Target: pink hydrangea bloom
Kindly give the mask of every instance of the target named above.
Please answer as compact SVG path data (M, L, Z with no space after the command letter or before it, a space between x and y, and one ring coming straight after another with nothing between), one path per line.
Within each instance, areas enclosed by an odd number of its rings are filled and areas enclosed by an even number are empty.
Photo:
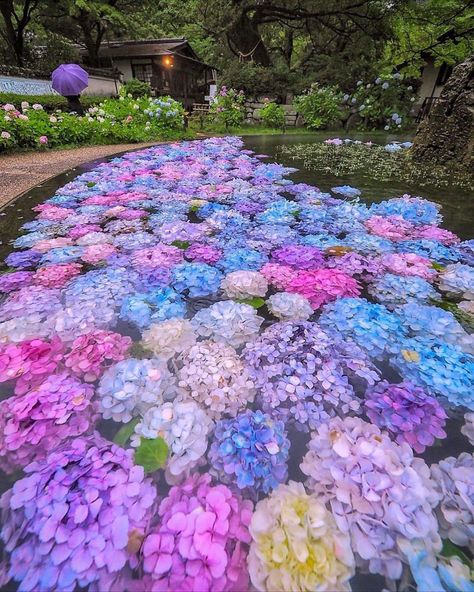
M144 210L134 209L124 209L116 215L117 218L125 220L132 220L147 217L149 213Z
M159 510L159 524L150 530L144 541L142 549L144 571L152 577L150 592L160 592L169 590L209 592L214 591L226 592L248 590L248 572L246 562L250 540L248 528L254 504L248 500L243 500L224 485L211 486L211 476L194 474L181 485L172 487L168 495L161 503Z
M452 245L460 242L459 237L450 231L433 225L426 225L417 229L416 234L416 238L424 239L433 240L437 241L445 245Z
M18 395L27 391L31 386L40 382L47 376L55 371L63 356L64 346L59 338L55 337L49 341L38 339L32 339L16 344L9 344L0 346L0 382L5 382L11 380L17 380L15 391Z
M92 245L86 248L84 252L81 256L82 260L87 263L94 264L105 260L109 257L113 255L117 252L116 248L112 245L108 244L95 244L97 245Z
M72 246L73 242L72 239L64 237L57 237L59 238L44 239L39 241L33 246L34 250L41 252L41 253L45 253L54 248L60 248L65 247Z
M319 307L340 297L354 297L359 296L361 289L356 280L348 275L336 269L317 269L319 270L301 271L297 272L287 287L287 291L298 293L307 298L314 309L320 308Z
M51 204L45 203L37 206L33 208L33 211L39 212L38 219L46 220L59 221L63 220L70 216L74 212L68 208L64 208Z
M70 352L65 356L65 365L75 374L87 382L92 382L98 379L106 369L114 362L120 361L124 359L126 353L132 342L131 338L127 336L123 336L117 333L103 330L94 330L75 339L72 343Z
M395 241L399 240L403 240L414 237L415 230L415 226L411 223L405 220L402 216L396 215L389 216L373 216L366 220L364 223L366 227L372 234Z
M37 387L21 395L10 397L0 403L0 467L7 472L11 472L34 461L43 459L65 439L87 433L91 431L98 416L95 411L95 407L91 400L93 395L93 388L64 373L52 375Z
M188 248L185 252L186 258L192 261L203 262L201 263L211 264L215 263L220 259L222 255L222 251L215 247L208 245L195 243Z
M267 280L269 284L280 290L286 290L288 286L296 275L295 270L289 266L272 263L267 263L261 268L260 272Z
M61 288L67 284L72 278L80 274L81 270L81 265L77 263L66 263L62 264L55 264L44 267L40 267L36 272L34 276L34 282L35 284L50 288Z
M74 240L79 238L91 232L101 232L101 226L94 224L79 224L72 228L68 233L68 237Z
M383 266L391 273L403 276L415 276L423 278L429 281L433 280L437 274L436 270L432 266L430 259L424 257L414 253L388 253L382 255L381 260Z

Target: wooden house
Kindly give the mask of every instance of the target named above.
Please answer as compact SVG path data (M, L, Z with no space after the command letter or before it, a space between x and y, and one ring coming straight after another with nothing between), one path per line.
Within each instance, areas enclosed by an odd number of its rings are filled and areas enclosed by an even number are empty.
M102 42L100 52L100 66L116 69L123 75L123 80L127 81L134 78L150 84L156 96L169 95L183 103L187 109L194 103L203 103L205 96L209 94L210 85L215 84L217 74L216 69L200 60L187 40L183 38L167 38L165 39L137 40L118 40Z

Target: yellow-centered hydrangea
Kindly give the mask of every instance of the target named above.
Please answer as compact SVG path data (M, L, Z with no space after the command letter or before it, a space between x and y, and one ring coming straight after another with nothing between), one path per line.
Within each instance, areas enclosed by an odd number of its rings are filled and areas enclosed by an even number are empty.
M291 482L276 488L269 497L258 502L250 525L252 540L248 561L249 573L253 584L258 591L316 592L350 590L349 580L354 573L354 559L348 536L342 533L337 527L334 519L323 503L314 495L308 495L302 483Z

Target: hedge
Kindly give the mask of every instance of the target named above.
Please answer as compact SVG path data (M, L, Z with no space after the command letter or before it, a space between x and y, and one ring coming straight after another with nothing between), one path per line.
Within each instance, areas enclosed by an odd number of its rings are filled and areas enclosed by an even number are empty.
M8 103L15 105L15 107L20 108L21 102L26 101L31 105L35 103L39 103L43 106L44 110L50 113L59 109L64 111L67 106L67 100L63 97L59 95L48 94L42 95L27 95L12 93L0 93L0 105ZM85 95L81 97L81 103L85 109L97 105L108 97L100 96Z

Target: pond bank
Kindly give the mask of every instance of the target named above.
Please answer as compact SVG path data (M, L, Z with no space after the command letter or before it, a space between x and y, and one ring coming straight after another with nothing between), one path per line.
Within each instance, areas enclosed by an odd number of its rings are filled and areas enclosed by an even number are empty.
M52 177L72 168L90 161L95 160L130 150L135 150L153 145L158 142L151 142L147 143L106 145L78 147L79 148L51 150L42 152L37 151L0 155L0 209L20 195Z

